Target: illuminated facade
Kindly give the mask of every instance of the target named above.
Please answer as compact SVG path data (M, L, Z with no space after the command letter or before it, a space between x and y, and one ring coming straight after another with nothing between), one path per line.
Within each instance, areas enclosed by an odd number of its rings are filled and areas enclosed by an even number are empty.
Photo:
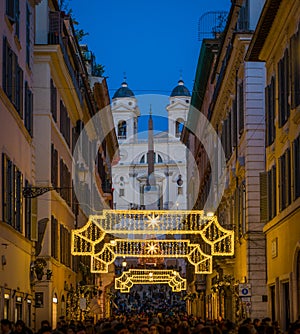
M280 322L280 327L285 331L288 327L289 323L297 320L299 316L300 302L300 228L299 224L300 216L300 167L300 73L300 10L299 3L292 1L266 1L247 56L250 61L265 61L266 75L265 87L266 111L266 141L265 145L266 163L265 167L266 171L261 177L262 198L261 203L262 220L265 224L264 229L266 237L267 267L268 311L271 318Z
M12 320L22 319L31 327L34 323L34 297L30 280L32 255L36 238L36 221L34 200L23 198L22 191L23 186L34 184L35 179L34 168L35 161L34 154L33 106L32 102L33 86L33 59L35 6L41 1L8 1L0 0L0 33L1 37L0 48L0 141L1 145L0 152L1 167L0 188L0 256L1 260L0 275L0 317Z
M0 46L1 54L0 86L1 122L1 173L0 186L1 205L0 237L2 266L0 278L0 317L15 321L21 318L33 331L39 328L41 320L48 319L55 329L58 317L63 316L67 319L84 317L84 311L79 308L79 297L92 298L113 281L114 273L108 273L104 279L90 273L84 259L71 258L71 230L84 224L89 213L101 211L104 204L108 207L112 206L111 164L118 147L115 131L111 131L101 143L99 139L105 125L114 130L110 106L110 100L105 79L99 76L94 58L85 45L80 48L69 16L61 11L57 0L25 1L0 1L2 17L0 27L3 42ZM84 197L80 206L75 195L72 180L72 163L79 164L86 172L86 180L82 182L74 177L73 181L81 186ZM84 131L88 146L73 157L76 141ZM83 126L103 108L98 124L86 130ZM91 166L95 167L95 180L91 178ZM96 313L91 315L100 316L98 307ZM102 297L102 314L105 310ZM82 286L77 285L79 281L84 282ZM90 155L94 151L95 159Z
M120 160L113 168L114 208L123 210L134 209L179 209L183 210L187 209L186 192L186 147L179 141L182 128L182 124L186 121L187 114L190 102L190 94L181 79L173 90L169 99L169 103L166 108L168 113L168 131L157 133L153 132L154 164L154 175L156 182L156 187L157 191L152 193L146 191L148 176L148 144L152 139L139 138L138 131L138 120L140 113L138 103L138 99L129 88L126 82L116 91L112 99L112 111L120 148ZM155 131L155 119L153 119L153 126Z
M196 164L188 164L188 182L189 203L195 203L195 209L202 209L207 201L210 188L217 192L222 178L212 175L210 163L218 163L221 157L217 157L213 162L209 161L203 145L197 138L202 130L199 115L199 111L206 116L220 137L225 156L226 164L225 190L215 213L223 227L235 230L235 255L230 259L214 259L214 272L199 280L196 276L188 282L190 292L196 292L196 283L202 283L202 288L198 292L199 297L192 304L190 311L212 320L220 316L237 321L247 317L264 317L267 312L267 301L265 259L265 238L263 232L263 224L260 220L259 183L260 172L264 172L264 74L263 63L245 63L244 58L261 9L264 1L235 1L231 7L226 26L221 39L204 40L200 53L190 111L182 139L188 146L193 154ZM199 179L199 188L194 186ZM217 179L216 184L211 180ZM197 135L192 134L189 129Z
M38 257L47 260L47 266L53 273L51 280L35 285L35 292L43 296L44 306L36 309L37 324L43 319L50 319L54 329L59 316L63 316L67 319L83 317L79 305L74 311L71 307L79 302L79 297L87 297L80 293L79 280L89 287L94 287L99 290L109 282L100 282L100 277L90 274L86 259L74 259L71 255L71 230L84 224L88 215L103 209L102 197L108 206L112 204L111 171L111 162L117 148L117 140L113 132L104 140L100 141L103 124L113 124L109 107L109 97L105 79L96 76L93 70L94 60L86 46L80 48L69 16L60 10L56 1L43 0L37 8L36 33L34 56L34 74L36 85L34 93L35 117L34 115L36 169L35 176L37 186L45 186L62 187L62 190L48 192L38 198L38 220L49 219L44 229L43 239L38 241L41 245ZM86 178L83 182L72 171L72 162L86 170ZM102 109L105 110L97 123L89 123L89 127L85 127L88 122ZM76 141L84 142L84 148L77 150ZM80 189L75 193L77 185ZM95 172L90 172L95 166ZM78 299L74 302L74 295Z

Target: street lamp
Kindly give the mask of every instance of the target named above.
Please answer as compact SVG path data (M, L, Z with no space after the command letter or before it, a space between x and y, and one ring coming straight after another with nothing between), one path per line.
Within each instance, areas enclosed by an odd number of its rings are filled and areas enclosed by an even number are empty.
M72 189L72 187L63 187L43 186L38 187L36 186L31 186L27 187L24 187L22 192L25 199L26 198L35 198L40 196L48 192L53 190L57 190ZM88 174L88 169L86 169L82 163L81 163L79 167L77 168L77 172L78 178L80 183L85 183L87 174Z

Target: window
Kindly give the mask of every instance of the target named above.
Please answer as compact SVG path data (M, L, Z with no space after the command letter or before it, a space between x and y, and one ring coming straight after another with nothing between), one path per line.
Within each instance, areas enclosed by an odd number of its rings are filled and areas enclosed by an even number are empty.
M28 3L26 5L26 62L29 68L30 68L30 54L31 48L30 31L30 19L31 15L30 10Z
M118 124L118 138L121 139L126 139L127 135L127 128L126 121L120 121Z
M296 198L300 197L300 172L299 174L300 166L300 134L293 143L293 152L294 160L293 171L293 175L294 181L293 179L294 189L294 199L298 199Z
M61 189L60 192L61 197L65 200L68 205L71 206L71 174L69 171L67 166L61 158L60 163L60 186L64 188L65 189Z
M121 197L125 196L125 189L124 188L120 188L119 191L119 197Z
M277 208L276 203L277 188L276 175L276 166L274 165L268 172L268 182L267 187L268 187L267 191L268 195L268 207L267 211L268 217L269 220L273 219L276 215Z
M53 144L51 146L51 183L53 187L58 187L58 152L55 148Z
M291 174L290 153L290 149L287 149L284 154L280 157L278 162L279 166L279 210L281 211L285 209L291 202Z
M52 78L50 81L50 108L52 116L55 122L57 121L57 91L56 86L55 88Z
M180 137L181 133L183 129L183 125L184 121L182 119L178 119L176 120L175 131L175 135L176 137Z
M265 116L266 128L266 146L270 145L274 142L275 138L275 79L276 78L272 77L270 85L267 86L265 90L265 108L266 112Z
M145 155L143 155L140 160L140 163L145 163Z
M31 230L32 230L31 226L32 222L31 223L32 217L32 209L31 204L32 206L32 202L31 198L25 198L25 236L26 238L31 239ZM25 186L26 188L30 187L29 181L25 180Z
M20 30L20 13L19 4L19 0L15 0L15 5L16 9L15 16L15 33L18 38L20 38L20 34L19 36Z
M8 18L12 25L13 24L19 19L19 0L6 0L6 14Z
M288 50L286 50L284 54L284 57L279 61L278 66L278 90L279 94L278 99L278 110L279 114L278 121L279 127L282 127L287 121L289 117L290 112L289 97L289 91L290 93L289 86L289 57Z
M300 25L299 25L297 33L291 38L291 106L293 109L300 105L300 93L299 95L300 89L300 55Z
M248 31L249 29L249 0L245 0L240 10L239 15L237 26L237 30L240 31Z
M61 100L60 103L60 130L68 145L70 148L70 119L68 116L67 108L65 106Z
M51 256L54 258L58 260L58 223L57 218L56 220L54 216L51 216Z
M69 267L70 267L71 263L71 256L70 252L71 244L71 240L70 233L66 227L62 225L60 225L60 262L65 265Z
M242 133L244 129L244 86L243 81L239 83L238 88L238 124L239 134L243 134Z
M179 195L183 195L183 187L177 187L177 194Z
M22 192L23 178L22 174L19 170L5 154L2 154L2 174L3 194L2 192L3 221L4 221L16 229L17 231L22 232L22 220L23 214L22 210L23 206L22 199Z
M29 83L25 82L25 107L24 124L27 130L32 137L33 135L33 95L31 91L28 86L28 84Z
M3 42L3 62L2 66L3 76L3 82L2 80L3 89L9 99L14 106L22 119L23 116L23 72L18 63L18 59L16 54L11 49L6 37L4 37Z
M221 140L223 147L226 159L227 160L229 159L232 153L232 137L231 132L232 134L231 123L231 112L228 117L224 120L222 131Z

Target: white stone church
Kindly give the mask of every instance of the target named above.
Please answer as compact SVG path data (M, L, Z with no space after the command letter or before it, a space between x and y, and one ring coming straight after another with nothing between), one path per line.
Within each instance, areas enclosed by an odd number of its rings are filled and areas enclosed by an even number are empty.
M166 107L168 118L168 130L164 132L154 132L148 129L148 138L138 138L138 123L140 112L137 99L132 90L128 88L127 82L123 82L121 86L114 94L112 100L112 112L120 149L120 161L112 168L114 195L114 208L119 210L138 209L165 210L187 210L186 177L186 147L180 141L182 127L187 118L191 98L189 90L185 87L183 81L179 80L178 85L173 89L169 98L169 103ZM149 177L155 180L155 186L149 187ZM154 160L150 177L149 172L148 156L150 164ZM150 110L148 124L153 122ZM155 118L153 127L155 131ZM152 151L153 155L148 154Z

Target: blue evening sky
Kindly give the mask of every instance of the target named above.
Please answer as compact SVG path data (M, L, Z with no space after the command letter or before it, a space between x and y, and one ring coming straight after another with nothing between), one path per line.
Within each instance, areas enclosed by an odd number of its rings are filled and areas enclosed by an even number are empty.
M69 0L68 7L72 8L75 19L79 22L79 27L90 34L82 40L96 56L96 62L104 65L111 98L120 85L125 71L129 88L137 95L144 95L140 106L141 114L149 114L149 100L151 100L153 114L167 115L164 109L168 101L168 97L172 90L176 86L181 74L187 88L191 91L193 86L193 82L201 44L198 39L198 20L204 13L215 11L230 11L231 0L154 0L150 1L138 0ZM154 97L153 93L165 96ZM152 94L148 99L144 94Z

